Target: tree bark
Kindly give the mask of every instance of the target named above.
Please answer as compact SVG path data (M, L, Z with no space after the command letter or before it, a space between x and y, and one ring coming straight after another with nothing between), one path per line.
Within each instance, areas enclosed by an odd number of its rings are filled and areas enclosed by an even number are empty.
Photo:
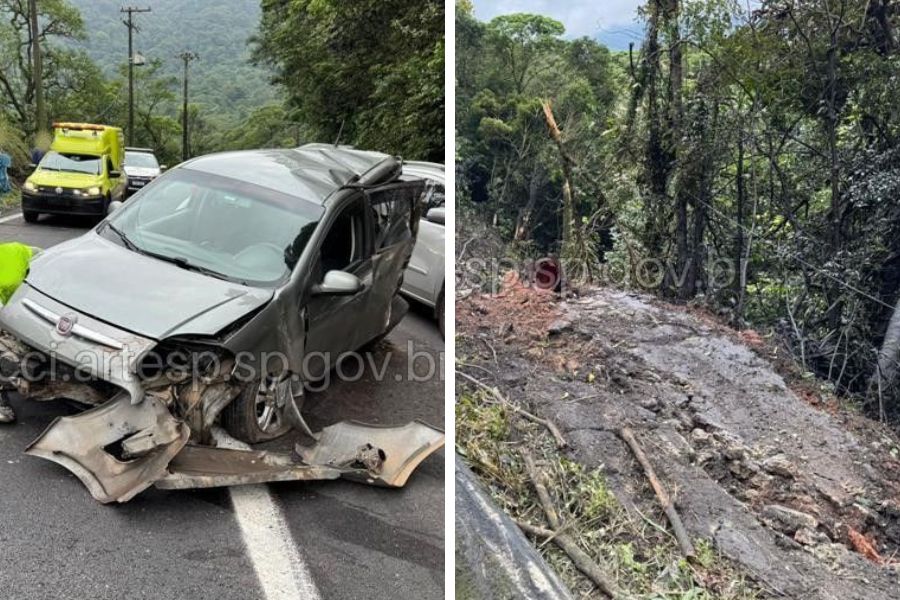
M890 389L896 379L900 357L900 300L897 301L884 336L878 356L876 371L872 376L873 387L880 390Z
M576 232L574 198L572 190L572 175L571 171L574 161L565 148L561 133L552 111L551 103L546 99L543 103L543 110L550 134L557 146L561 159L563 175L563 220L562 247L564 248L569 244L576 242Z
M736 269L734 283L735 307L733 321L738 326L743 319L745 292L744 270L743 266L744 256L744 237L745 219L744 214L745 210L746 192L744 177L744 147L743 132L739 130L737 144L737 156L735 185L736 189L736 223L734 257Z

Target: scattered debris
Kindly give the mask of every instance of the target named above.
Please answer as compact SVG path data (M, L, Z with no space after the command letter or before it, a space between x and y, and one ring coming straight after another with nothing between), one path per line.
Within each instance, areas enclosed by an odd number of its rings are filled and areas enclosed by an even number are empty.
M764 334L733 331L704 312L629 293L597 288L580 290L577 297L548 296L542 326L510 332L502 326L510 317L491 297L474 295L458 305L459 354L474 368L485 370L501 396L516 396L532 415L552 422L569 443L558 460L574 462L587 472L601 471L608 488L631 522L643 525L642 533L630 536L630 549L614 556L618 539L606 520L579 522L577 531L566 530L583 548L604 549L590 556L609 561L618 587L631 593L681 596L692 588L671 583L678 576L648 556L648 548L668 544L669 554L676 548L657 498L646 493L646 475L634 467L633 452L618 433L624 426L641 433L640 440L676 501L684 529L694 545L693 583L711 598L788 598L792 600L896 600L900 571L889 558L900 554L900 439L886 428L845 408L814 381L807 381ZM503 499L502 505L518 520L535 523L532 498L522 507L521 479L505 461L509 442L493 444L489 453L463 436L460 447L471 448L477 470ZM551 560L574 590L587 590L564 564ZM466 397L465 425L477 402L496 403L489 394ZM656 588L629 574L627 563L653 574ZM499 433L512 412L493 411L488 422ZM718 583L742 581L739 593L719 587ZM524 292L544 302L542 292ZM554 321L570 323L557 332ZM515 437L514 444L534 443ZM546 444L539 454L549 457ZM710 573L700 565L715 565Z
M885 560L878 552L872 540L851 527L848 530L848 536L853 549L867 559L879 565L884 564Z
M563 531L564 526L559 517L548 490L544 482L544 475L537 467L533 458L527 451L523 451L522 456L531 481L537 494L548 522L554 530L548 530L523 523L518 523L523 530L533 535L552 541L568 554L577 568L596 584L603 593L614 600L627 600L627 596L620 590L606 570L598 564L588 555Z
M457 370L457 375L461 376L481 388L487 391L500 403L521 415L523 417L547 428L553 436L556 441L558 447L562 449L569 445L558 428L553 422L548 419L538 417L512 403L506 398L502 396L497 388L493 388L463 372Z

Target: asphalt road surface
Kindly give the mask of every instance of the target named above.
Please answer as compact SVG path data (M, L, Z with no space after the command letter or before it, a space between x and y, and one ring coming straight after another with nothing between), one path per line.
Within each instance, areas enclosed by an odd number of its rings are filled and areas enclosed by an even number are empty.
M164 491L151 488L127 504L105 506L95 502L77 478L58 465L21 453L58 415L73 412L65 403L27 403L12 397L20 419L14 426L0 426L0 597L14 599L160 599L273 600L292 597L336 599L443 598L444 581L444 451L427 458L402 490L375 488L349 482L286 483L242 488L188 491ZM414 310L373 354L378 369L387 355L391 357L385 378L379 384L370 368L357 382L334 382L328 390L308 395L304 412L314 430L345 418L381 424L401 424L417 418L443 428L444 393L442 376L416 382L408 377L408 351L423 352L415 363L417 375L426 373L429 360L439 361L444 343L425 310ZM18 218L0 223L0 241L17 241L45 248L84 233L92 224L88 221L46 217L32 226Z

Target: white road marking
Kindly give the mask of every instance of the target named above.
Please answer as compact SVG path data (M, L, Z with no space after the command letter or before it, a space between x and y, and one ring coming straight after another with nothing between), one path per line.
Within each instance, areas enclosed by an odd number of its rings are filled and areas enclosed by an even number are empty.
M265 485L232 486L229 490L236 515L249 556L267 600L319 600L321 596L307 566L303 560L293 539L283 514ZM221 430L216 430L214 434L220 446L238 449L250 449L247 445L229 436Z
M5 217L0 218L0 224L12 221L17 219L22 218L22 217L21 213L14 213L16 214L9 215Z

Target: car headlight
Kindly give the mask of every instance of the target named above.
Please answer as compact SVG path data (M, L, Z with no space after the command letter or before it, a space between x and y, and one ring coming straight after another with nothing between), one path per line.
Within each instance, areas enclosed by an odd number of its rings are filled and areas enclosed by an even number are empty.
M95 186L86 190L85 194L91 196L101 195L101 190L99 186Z
M38 189L37 188L34 183L28 180L26 180L23 186L24 189L28 191L35 191Z

